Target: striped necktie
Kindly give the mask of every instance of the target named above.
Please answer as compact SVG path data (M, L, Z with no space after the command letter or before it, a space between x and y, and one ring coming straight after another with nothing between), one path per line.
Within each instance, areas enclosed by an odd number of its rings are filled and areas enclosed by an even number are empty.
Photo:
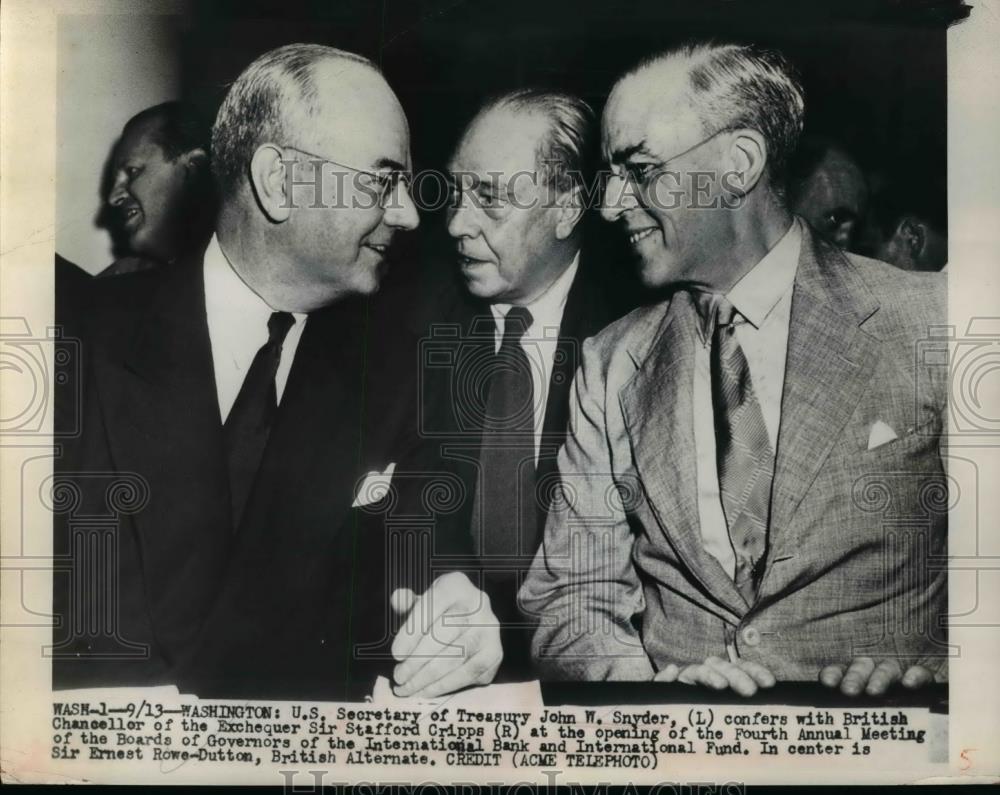
M725 296L699 292L696 299L711 342L710 366L712 399L716 440L716 456L719 484L727 526L736 561L734 582L750 606L756 601L766 559L771 491L774 468L774 456L761 409L754 392L748 364L736 334L736 320L741 317Z

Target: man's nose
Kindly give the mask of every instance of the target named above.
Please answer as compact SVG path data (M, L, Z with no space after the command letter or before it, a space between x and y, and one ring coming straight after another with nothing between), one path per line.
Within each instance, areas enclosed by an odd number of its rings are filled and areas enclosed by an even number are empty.
M457 197L447 211L447 230L450 236L456 239L474 237L478 234L470 208L466 206L466 198L463 192Z
M116 207L122 204L127 196L126 181L122 178L116 178L111 188L108 198L108 203L112 206Z
M396 187L395 195L385 210L385 223L389 226L406 231L415 229L419 224L419 215L408 188L403 183Z
M633 189L629 181L624 179L612 173L608 178L604 189L600 211L601 217L605 220L611 222L616 221L622 212L637 207L638 203L634 194Z

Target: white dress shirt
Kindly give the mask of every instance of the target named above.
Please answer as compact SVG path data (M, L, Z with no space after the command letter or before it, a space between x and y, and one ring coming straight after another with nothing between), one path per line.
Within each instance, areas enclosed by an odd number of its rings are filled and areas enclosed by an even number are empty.
M229 263L219 244L214 234L205 253L203 271L207 319L221 420L225 421L237 397L248 370L257 352L269 340L268 321L274 310L242 280ZM285 337L275 381L279 404L283 394L297 346L302 334L307 318L305 314L293 313L295 321Z
M560 327L568 295L579 266L579 252L571 263L546 291L533 302L524 306L532 315L532 322L519 342L531 365L534 399L534 430L535 458L537 464L544 423L549 388ZM490 304L495 323L495 352L499 351L504 333L506 316L513 305L507 304Z
M779 425L793 285L801 248L802 234L798 220L794 220L779 242L725 295L739 315L735 320L737 338L749 366L753 390L761 409L773 453L776 448ZM710 341L701 331L702 344L696 344L693 393L695 442L700 526L704 548L719 561L732 578L735 573L735 557L724 514L718 477L710 366Z

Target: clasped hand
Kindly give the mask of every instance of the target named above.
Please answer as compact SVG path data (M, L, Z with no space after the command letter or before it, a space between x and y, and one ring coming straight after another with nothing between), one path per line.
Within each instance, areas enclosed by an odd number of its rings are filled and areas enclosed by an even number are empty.
M391 652L397 661L393 674L396 695L430 698L453 692L472 685L487 684L493 680L503 657L500 639L499 623L491 608L489 598L462 573L454 572L439 576L427 590L418 596L410 589L398 589L390 596L394 611L407 617L393 641Z

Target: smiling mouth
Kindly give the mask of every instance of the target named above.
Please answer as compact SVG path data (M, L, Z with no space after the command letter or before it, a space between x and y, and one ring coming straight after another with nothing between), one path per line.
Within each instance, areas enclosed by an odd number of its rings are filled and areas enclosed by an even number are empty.
M132 206L123 211L122 218L122 223L125 228L130 228L135 226L139 220L141 215L141 212L138 207Z
M458 259L462 268L470 268L482 265L487 264L489 260L484 260L471 257L460 254Z
M656 227L651 227L644 229L630 233L628 237L630 244L634 245L640 241L650 236L656 231Z
M371 249L381 256L385 256L386 253L389 247L388 244L365 243L366 247Z

